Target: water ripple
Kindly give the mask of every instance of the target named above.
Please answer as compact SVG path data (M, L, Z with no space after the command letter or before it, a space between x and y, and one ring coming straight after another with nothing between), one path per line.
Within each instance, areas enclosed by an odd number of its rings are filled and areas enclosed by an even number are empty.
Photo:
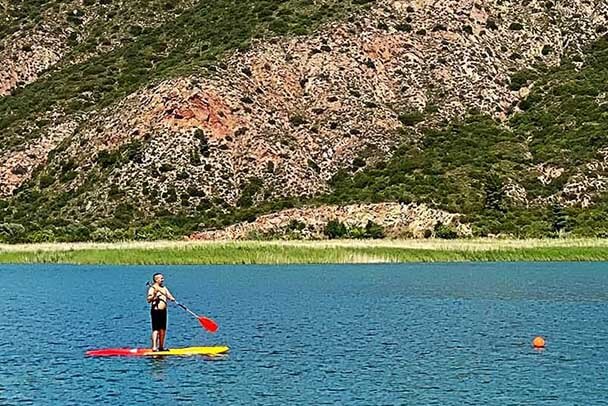
M428 405L507 404L605 404L603 389L608 387L608 275L605 264L434 264L430 265L153 267L1 266L5 311L0 321L0 405L55 405L159 403L239 405L330 404L367 405L423 404ZM186 313L177 308L170 308L168 346L230 344L229 356L145 359L131 358L96 359L83 357L85 349L149 345L149 317L143 284L156 271L164 272L172 292L196 311L214 317L221 325L218 335L209 335ZM545 335L548 345L544 351L532 350L530 342L534 335ZM91 284L108 287L92 294Z

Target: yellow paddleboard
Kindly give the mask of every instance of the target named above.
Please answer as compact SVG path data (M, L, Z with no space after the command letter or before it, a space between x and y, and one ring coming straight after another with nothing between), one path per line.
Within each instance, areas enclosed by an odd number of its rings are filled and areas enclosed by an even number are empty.
M196 355L215 356L227 353L229 350L229 346L206 346L204 347L192 347L176 348L163 351L157 351L155 352L147 348L113 348L90 350L85 353L88 356L100 357L109 356L189 356Z

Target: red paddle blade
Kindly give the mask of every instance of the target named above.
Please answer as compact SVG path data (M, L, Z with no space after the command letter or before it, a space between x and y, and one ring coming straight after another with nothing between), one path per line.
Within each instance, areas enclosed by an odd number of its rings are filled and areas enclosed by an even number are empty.
M211 332L214 333L218 330L218 326L216 322L215 322L211 319L201 316L197 318L202 327Z

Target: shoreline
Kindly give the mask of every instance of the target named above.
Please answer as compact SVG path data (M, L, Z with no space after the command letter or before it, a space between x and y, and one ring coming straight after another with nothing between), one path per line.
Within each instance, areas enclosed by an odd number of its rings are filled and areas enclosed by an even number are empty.
M574 261L608 261L608 239L531 239L527 240L501 239L477 239L447 240L430 239L426 240L332 240L310 241L293 240L253 241L171 241L100 243L71 243L0 245L0 264L88 264L111 265L182 265L245 264L339 264L384 263L449 262L465 262Z

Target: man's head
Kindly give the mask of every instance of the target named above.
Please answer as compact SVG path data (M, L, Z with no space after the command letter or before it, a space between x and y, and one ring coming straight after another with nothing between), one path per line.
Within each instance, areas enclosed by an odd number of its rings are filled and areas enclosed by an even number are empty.
M164 282L164 277L162 273L155 273L152 278L154 283L156 283L160 286L162 286Z

